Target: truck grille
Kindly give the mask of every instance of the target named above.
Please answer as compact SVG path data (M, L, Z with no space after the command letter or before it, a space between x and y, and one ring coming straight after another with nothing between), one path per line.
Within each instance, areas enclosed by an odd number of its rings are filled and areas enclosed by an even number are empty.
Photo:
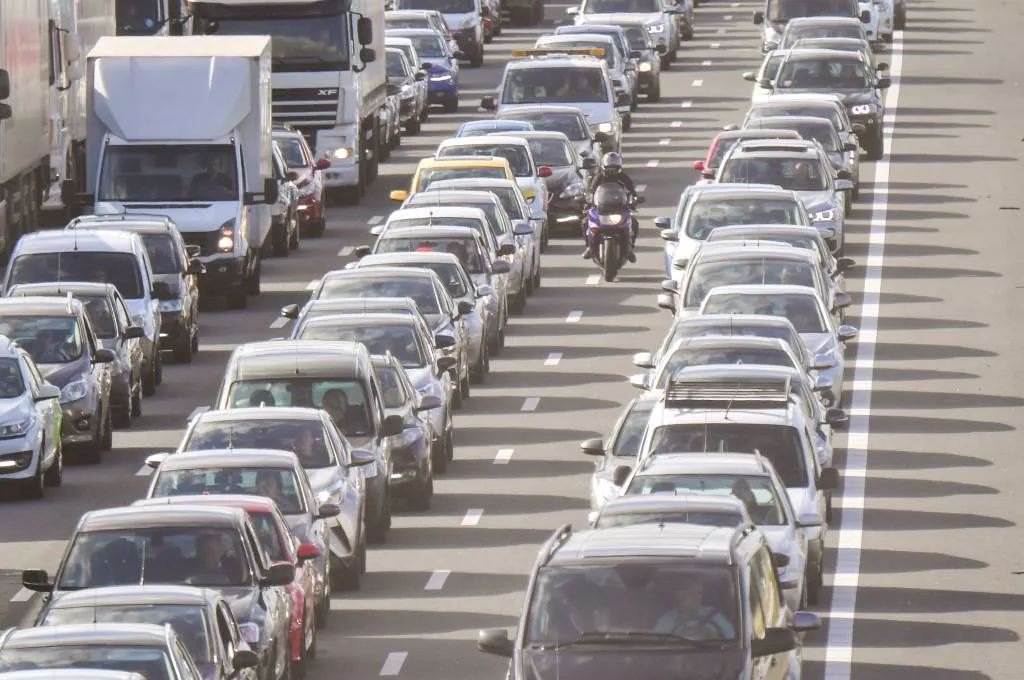
M288 123L300 128L335 128L341 90L335 87L326 88L284 88L272 90L272 114L274 123Z
M199 246L200 250L200 256L211 255L217 253L217 243L220 237L220 230L206 232L182 232L182 237L185 244Z

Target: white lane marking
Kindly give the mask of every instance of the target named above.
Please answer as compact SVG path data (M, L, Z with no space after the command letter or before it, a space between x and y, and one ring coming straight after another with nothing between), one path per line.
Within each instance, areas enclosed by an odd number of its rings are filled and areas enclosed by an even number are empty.
M703 80L699 79L692 81L692 86L695 87L701 87L703 84Z
M461 522L461 526L474 526L478 525L483 515L484 511L483 509L468 509L466 512Z
M597 274L588 276L585 282L585 285L599 285L601 277Z
M702 62L702 66L711 66L713 62L711 61L713 60L705 60Z
M305 288L308 292L316 289L320 281L319 279L314 279L307 284Z
M579 322L583 315L583 311L576 310L571 312L570 312L566 319L566 323L575 323Z
M494 461L494 464L508 464L511 460L515 450L511 448L504 448L497 451Z
M23 602L27 601L31 598L34 593L26 588L22 587L11 597L10 602Z
M398 676L409 654L403 651L401 652L392 652L388 654L380 671L379 676Z
M669 124L671 128L681 128L682 126L682 121L673 121Z
M653 160L649 160L646 164L646 167L651 168L657 167L659 163L659 159L651 159Z
M724 28L719 28L718 30L717 28L716 34L721 35L727 34L726 33L726 29Z
M692 108L694 102L690 100L686 100L681 103L681 108Z
M645 184L641 184L636 186L636 189L638 193L642 193L646 191L647 187L647 185Z
M368 221L368 226L374 226L378 224L384 220L383 216L376 215L371 217Z
M852 396L846 460L840 504L843 509L837 544L837 553L829 618L824 677L834 680L851 680L854 625L864 527L865 485L868 466L869 424L874 365L880 308L880 293L883 277L891 154L898 103L902 62L903 32L898 31L890 47L890 76L893 82L886 94L885 155L875 166L874 197L865 270L863 299L860 312L860 325L853 381L858 387Z
M155 471L150 467L144 463L136 472L134 476L145 477L149 476Z
M732 2L730 6L735 8L740 6L740 3L738 2Z
M270 324L270 329L278 329L282 328L287 325L291 321L288 318L279 316Z
M719 43L711 43L710 46L711 49L716 49L720 48L721 44Z
M724 18L724 20L729 21L733 19L733 15L725 15Z
M540 399L536 397L525 398L520 411L525 412L532 412L536 411L540 403Z
M563 353L550 353L544 362L544 366L557 366L560 362L563 356Z
M659 145L666 146L667 146L672 143L670 138L665 138L660 140L659 141Z
M451 575L451 570L435 570L432 573L424 587L424 590L431 591L438 591L442 589L447 579Z
M346 257L350 256L355 252L355 248L351 246L347 246L340 249L337 254L338 257Z

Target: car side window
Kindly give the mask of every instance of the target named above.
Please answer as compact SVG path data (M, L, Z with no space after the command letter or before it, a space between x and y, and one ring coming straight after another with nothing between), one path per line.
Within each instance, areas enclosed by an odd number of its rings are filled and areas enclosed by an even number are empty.
M132 325L132 321L130 313L129 313L123 300L120 296L115 297L114 312L119 327L119 331L123 332L128 327Z
M30 377L30 381L34 384L36 390L44 384L45 382L34 363L28 355L22 355L22 363L27 373Z
M371 376L368 380L371 398L373 402L373 407L371 410L376 423L375 429L380 430L380 426L383 420L382 401L380 390L375 378Z
M329 449L333 450L337 460L341 465L346 466L351 465L351 456L347 442L338 430L333 421L328 421L324 426L327 434L326 439Z
M250 555L256 560L257 564L252 565L257 573L253 574L258 578L266 569L270 565L270 560L262 548L262 546L250 524L246 523L244 531L245 541L248 545Z
M174 647L179 666L182 672L182 680L203 680L202 675L196 667L194 661L180 639L176 639Z
M812 452L811 458L813 462L813 467L815 478L820 472L820 465L817 456L813 454L814 449L812 443L814 439L805 425L801 430L802 446L808 451Z
M217 607L217 620L218 630L225 643L229 657L226 661L231 662L231 658L237 650L241 636L237 626L237 622L229 608L224 602L220 602Z
M764 607L764 597L762 589L762 562L756 554L750 558L749 569L748 607L750 615L752 639L763 639L765 635L766 621Z
M87 316L83 313L79 318L79 323L81 324L80 333L85 338L88 345L89 346L90 356L94 356L97 349L94 332L88 320Z
M768 627L772 627L778 624L782 599L781 590L778 585L777 572L767 546L763 546L755 558L761 562L761 584L762 604L765 622Z
M19 355L19 362L22 368L23 377L26 383L29 387L33 397L37 397L42 384L42 379L37 372L33 372L33 367L31 362L25 355Z

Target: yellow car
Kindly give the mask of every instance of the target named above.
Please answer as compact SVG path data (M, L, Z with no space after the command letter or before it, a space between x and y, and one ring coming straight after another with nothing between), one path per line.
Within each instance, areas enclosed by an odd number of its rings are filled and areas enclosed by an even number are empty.
M449 157L444 159L428 158L420 161L413 176L409 191L397 190L390 192L390 200L403 201L410 195L426 189L430 183L443 180L485 178L515 180L509 164L505 158L488 156L465 156L463 157ZM528 200L532 197L533 190L527 189L522 192Z

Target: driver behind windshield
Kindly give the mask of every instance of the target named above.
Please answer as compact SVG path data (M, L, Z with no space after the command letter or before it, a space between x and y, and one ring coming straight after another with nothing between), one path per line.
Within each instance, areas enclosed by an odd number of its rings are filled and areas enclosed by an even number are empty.
M674 635L694 640L719 640L735 638L735 629L727 617L717 607L704 603L704 581L698 574L693 574L684 579L666 579L662 582L655 582L655 589L660 601L664 602L664 594L670 592L673 596L669 608L655 623L653 632Z
M222 537L219 533L204 533L196 537L194 566L187 582L191 584L218 585L228 585L230 581L224 571L222 561L227 554Z
M204 170L193 176L190 185L190 195L194 197L210 196L222 199L232 198L234 191L233 180L225 173L223 160L220 155L209 155L204 160Z

